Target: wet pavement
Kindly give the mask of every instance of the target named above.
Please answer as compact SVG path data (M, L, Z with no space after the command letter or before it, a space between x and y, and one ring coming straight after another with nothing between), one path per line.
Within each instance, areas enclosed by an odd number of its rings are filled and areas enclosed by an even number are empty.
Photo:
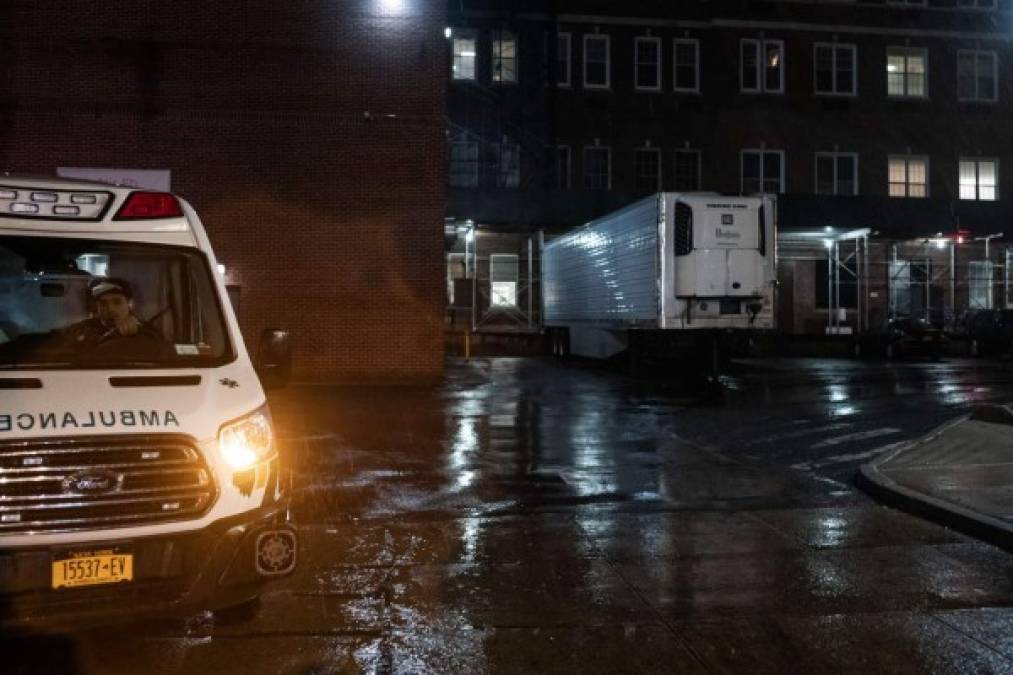
M287 390L273 400L275 416L297 461L298 498L294 508L304 547L296 574L270 588L258 605L239 612L19 641L3 647L4 668L9 671L320 673L343 672L771 672L1013 672L1013 555L931 523L879 505L852 486L856 467L980 403L1013 400L1011 365L977 361L893 364L801 359L738 362L727 379L724 404L707 405L664 376L640 381L606 369L534 359L452 361L443 387L366 389L307 388Z

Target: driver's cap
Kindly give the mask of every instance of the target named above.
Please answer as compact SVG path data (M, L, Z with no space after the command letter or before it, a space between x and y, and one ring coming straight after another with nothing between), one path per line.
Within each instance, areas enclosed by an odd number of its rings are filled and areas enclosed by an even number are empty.
M98 298L109 293L119 293L123 295L128 299L132 299L132 290L130 284L125 279L117 278L100 278L90 282L88 288L90 296L94 299Z

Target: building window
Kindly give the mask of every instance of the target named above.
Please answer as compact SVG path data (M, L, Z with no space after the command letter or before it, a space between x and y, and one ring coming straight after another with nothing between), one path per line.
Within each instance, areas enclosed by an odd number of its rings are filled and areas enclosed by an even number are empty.
M585 88L592 89L606 89L610 87L610 39L608 35L584 35L583 83Z
M635 187L638 192L656 192L661 190L661 153L659 148L638 148L635 153L635 173L636 183Z
M479 144L476 142L464 140L450 142L449 179L450 187L474 188L479 185Z
M583 166L584 174L584 188L590 190L607 190L611 188L610 170L611 158L610 148L596 146L584 148Z
M683 149L675 151L674 174L674 190L682 192L701 190L701 170L700 151Z
M504 141L497 146L497 187L506 188L518 188L520 181L520 150L517 144Z
M742 40L740 50L740 82L742 91L752 93L784 93L784 43L780 40Z
M454 37L452 41L453 54L452 75L453 80L472 81L476 80L476 39L473 33L465 33L458 37Z
M842 266L839 271L835 270L830 260L825 259L815 261L814 269L815 273L814 285L816 309L828 309L831 305L842 308L857 309L858 293L858 282L856 276L846 268Z
M678 92L689 92L694 93L699 92L699 41L694 39L675 39L673 55L674 61L674 90Z
M571 37L570 33L558 33L557 38L556 73L556 85L562 87L571 87Z
M996 52L960 50L958 54L958 98L962 101L997 101L997 57Z
M997 197L997 187L998 161L994 159L960 159L959 164L959 197L963 200L995 201Z
M856 57L856 49L855 45L835 44L816 44L814 61L815 67L815 92L819 94L842 95L853 95L857 92Z
M928 186L927 182L928 170L928 158L922 157L891 156L888 160L889 188L889 197L902 197L923 198L928 196Z
M994 305L993 290L994 269L991 261L970 261L968 267L969 309L992 309Z
M853 196L858 194L857 172L858 158L857 154L851 153L816 153L816 194Z
M492 254L489 259L490 263L491 303L492 307L508 308L517 306L517 289L519 274L519 263L517 254Z
M492 43L492 78L493 82L517 83L517 41L515 36L507 31L501 31L496 33Z
M635 89L657 91L661 89L661 39L654 37L636 37L635 42Z
M741 158L742 178L742 194L769 193L784 193L784 151L768 150L743 150Z
M927 50L921 49L890 47L887 52L887 72L888 96L895 97L927 97Z
M571 186L571 150L569 146L558 146L556 150L556 183L557 189L569 189Z

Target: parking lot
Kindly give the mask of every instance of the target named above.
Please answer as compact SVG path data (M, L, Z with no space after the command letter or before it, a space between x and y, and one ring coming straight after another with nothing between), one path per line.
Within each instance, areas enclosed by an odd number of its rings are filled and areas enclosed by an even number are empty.
M298 467L295 513L304 545L295 575L271 587L258 605L225 614L32 638L4 646L5 668L18 672L421 672L869 672L1002 672L1013 668L1008 628L1013 618L1013 558L997 548L881 505L855 488L852 479L860 463L981 403L1013 400L1013 368L999 361L951 359L936 363L806 359L737 361L726 378L723 404L706 404L669 377L634 378L615 370L539 359L452 360L443 386L419 388L291 388L273 400L275 416Z

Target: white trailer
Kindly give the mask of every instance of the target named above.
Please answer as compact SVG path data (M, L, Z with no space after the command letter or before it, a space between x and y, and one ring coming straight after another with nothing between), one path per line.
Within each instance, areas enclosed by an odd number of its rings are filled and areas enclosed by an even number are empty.
M776 271L775 238L776 202L772 196L732 197L709 193L658 193L542 244L543 324L552 337L554 351L605 359L631 347L631 339L646 337L653 343L664 343L671 337L711 338L718 332L773 329L774 325L774 299Z

